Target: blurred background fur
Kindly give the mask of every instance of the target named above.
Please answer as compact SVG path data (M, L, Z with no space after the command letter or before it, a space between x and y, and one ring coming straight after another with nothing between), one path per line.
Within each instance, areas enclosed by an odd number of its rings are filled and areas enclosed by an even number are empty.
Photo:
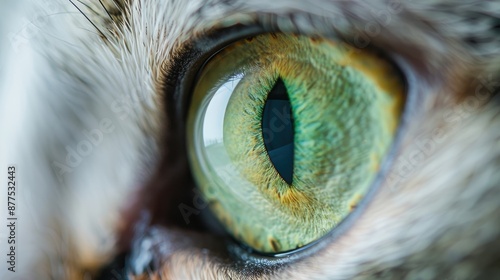
M1 167L14 163L18 168L19 191L18 266L15 278L2 267L1 279L94 279L100 270L126 248L132 251L125 274L138 274L137 278L176 279L493 279L500 277L500 173L500 124L498 91L500 84L500 1L435 0L411 1L375 1L200 0L178 1L139 0L73 1L53 0L3 0L0 12L0 142ZM410 95L418 96L406 118L407 125L402 137L402 144L378 192L362 214L346 232L311 255L291 261L270 262L252 259L234 261L224 253L218 237L178 227L157 224L142 228L134 226L152 220L159 213L149 213L151 200L163 192L149 187L156 174L188 174L184 156L178 157L178 166L161 169L169 148L163 140L171 132L168 124L177 122L166 114L164 83L183 50L193 42L212 32L237 24L252 26L257 24L274 31L297 32L320 36L338 36L359 47L372 45L397 56L408 79ZM153 258L157 264L156 271L147 271L144 261ZM167 177L166 182L179 188L190 187ZM6 217L6 199L1 199L1 214ZM124 233L136 231L134 238L123 238ZM108 277L119 279L123 272ZM79 146L86 152L78 155ZM7 233L1 229L2 241ZM156 250L144 245L149 242Z

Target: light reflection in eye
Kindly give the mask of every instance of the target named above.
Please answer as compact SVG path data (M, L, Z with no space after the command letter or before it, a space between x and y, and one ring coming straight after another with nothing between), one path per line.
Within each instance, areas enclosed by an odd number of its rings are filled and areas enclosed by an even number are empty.
M375 53L357 50L340 42L281 34L265 34L249 40L243 40L229 46L211 59L203 69L195 87L188 117L188 150L192 171L202 193L207 200L213 213L234 237L256 250L265 253L283 252L304 246L323 236L345 218L363 197L377 174L382 159L391 144L399 119L404 99L404 84L397 70L384 58Z
M207 95L203 101L206 105L206 111L199 111L199 117L204 120L198 123L203 123L203 127L195 126L198 131L203 130L202 137L197 138L196 148L197 153L202 154L205 161L200 161L200 165L204 172L210 172L215 174L219 174L219 177L214 179L214 184L223 185L231 185L235 186L249 184L243 180L239 180L241 176L235 167L225 149L224 142L224 128L223 124L229 102L231 97L237 86L244 77L244 73L239 73L230 78L226 81L217 89L213 95ZM248 198L243 192L238 191L231 194L236 198L234 202L239 201L242 203Z
M223 139L223 126L221 125L224 121L225 112L228 105L229 100L236 87L243 77L243 74L237 74L234 78L227 81L215 92L208 105L206 111L204 115L203 126L203 139L205 146L215 143L221 143Z

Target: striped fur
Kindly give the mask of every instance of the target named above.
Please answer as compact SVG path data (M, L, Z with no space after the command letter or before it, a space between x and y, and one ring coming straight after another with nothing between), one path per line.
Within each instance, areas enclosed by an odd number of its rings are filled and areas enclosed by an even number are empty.
M149 238L134 241L131 271L158 279L402 279L467 279L499 276L500 198L500 123L498 90L500 78L500 1L455 1L439 0L375 1L200 0L178 1L139 0L73 1L89 19L84 17L69 0L26 0L4 4L14 16L1 18L0 23L8 31L0 30L0 126L2 130L0 141L1 167L13 163L18 166L20 188L19 275L28 279L81 279L94 274L123 248L119 241L123 230L138 222L125 217L132 203L157 170L161 157L163 135L167 133L164 96L163 83L187 45L213 31L236 24L250 25L257 24L276 30L324 36L339 36L362 48L366 42L398 55L410 76L411 93L419 96L403 137L402 145L379 191L363 213L345 233L310 256L295 260L274 263L260 260L234 260L221 258L220 239L211 235L157 225L147 230ZM160 267L154 272L143 271L142 260L153 256L140 245L151 242L159 248L154 255ZM84 145L90 144L90 150L78 160L67 156ZM98 130L103 138L94 144L87 137ZM137 213L147 207L138 203Z

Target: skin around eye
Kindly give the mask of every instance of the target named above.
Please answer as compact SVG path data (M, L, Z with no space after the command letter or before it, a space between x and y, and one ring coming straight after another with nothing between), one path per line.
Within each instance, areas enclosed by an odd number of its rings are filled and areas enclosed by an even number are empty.
M341 42L284 34L265 34L237 42L227 47L211 59L202 70L194 90L188 118L188 143L191 166L197 183L214 214L235 238L257 251L265 253L283 252L299 248L320 238L335 227L351 212L366 193L378 172L382 159L390 147L396 131L405 98L405 84L396 68L384 58L371 51L357 49ZM287 144L288 154L292 148L292 156L282 157L294 161L287 164L291 178L286 180L271 158L268 142L269 138L283 137L283 130L293 121L293 144ZM263 126L264 107L277 85L285 93L291 110L275 109L268 126Z

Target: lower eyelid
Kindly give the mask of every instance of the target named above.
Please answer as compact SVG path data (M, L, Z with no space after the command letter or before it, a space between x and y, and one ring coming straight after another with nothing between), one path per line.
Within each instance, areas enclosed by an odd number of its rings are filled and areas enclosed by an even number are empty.
M173 100L169 100L166 104L176 104L168 110L174 114L179 113L176 116L172 116L172 120L176 120L180 126L180 129L183 125L183 121L182 121L185 110L177 110L180 108L185 108L186 101L190 100L186 96L178 93L176 98L183 98L181 99ZM171 90L165 89L165 91L182 91L184 92L189 91L185 85L179 87L179 83L181 82L189 84L193 84L192 80L186 79L178 79L176 75L170 75L169 78L176 82L170 84L176 86L177 90L169 89ZM177 201L180 203L185 203L188 205L192 206L191 199L187 196ZM173 203L172 211L166 211L169 212L175 212L179 216L178 210ZM180 67L185 70L182 70L176 74L182 75L183 71L189 71L190 68ZM413 71L410 65L408 72L410 73ZM180 218L181 224L184 223L182 217ZM177 134L182 134L182 132L178 130ZM200 59L199 61L207 60L205 59ZM199 66L202 63L197 62ZM195 69L200 67L194 67L191 65ZM187 192L191 192L191 190L187 190ZM173 64L172 67L176 67ZM258 260L261 257L257 257ZM189 55L186 57L190 57Z
M235 276L240 271L245 271L244 267L250 264L254 264L257 275L261 271L272 271L288 263L301 260L306 259L317 252L323 249L339 235L343 232L347 231L350 227L349 224L352 222L347 222L340 225L337 231L327 238L314 246L302 252L298 252L291 256L285 255L281 257L278 253L276 258L270 259L264 262L270 265L262 270L258 269L259 265L265 257L261 255L255 255L252 253L243 249L238 245L234 244L228 246L224 238L214 242L215 244L223 244L219 247L209 250L209 254L202 257L202 255L198 255L200 259L209 258L211 263L213 262L215 266L221 269L228 266L234 267ZM191 207L195 206L194 199L195 201L194 194L191 189L187 188L182 198L173 199L172 210L162 211L175 213L179 222L177 223L183 227L186 226L185 221L179 211L178 207L181 203ZM195 241L199 239L200 241L207 240L207 236L211 236L211 234L206 235L193 236L192 248L189 246L185 247L186 252L199 252L209 247L200 244L204 242L199 243ZM167 187L166 189L164 189L165 194L161 195L156 191L150 192L157 194L154 196L170 197L172 198L177 197L170 192ZM188 227L194 224L198 224L199 223L194 221L202 217L200 215L192 215ZM182 116L182 112L170 109L172 119L179 119L178 114L176 118L174 115L178 113ZM222 255L228 262L223 262L221 263L217 261ZM165 164L164 167L159 169L163 170L172 169ZM171 178L184 177L184 175L178 174ZM145 193L155 189L154 188L146 188ZM234 264L242 262L247 264L240 266ZM159 218L164 215L160 212L156 212ZM411 67L413 66L409 66L408 74L412 72ZM178 231L180 237L184 234L182 231ZM183 135L183 132L177 131L176 134ZM253 274L246 268L248 275ZM194 226L196 231L200 226ZM410 95L411 99L415 97L415 95ZM161 258L168 258L167 254ZM165 209L162 207L157 207L157 209ZM206 207L201 212L206 212ZM175 103L172 99L169 103ZM167 247L170 241L165 243ZM185 82L190 83L188 78ZM354 215L352 218L351 221L355 219ZM158 199L153 199L151 200L158 201ZM178 87L182 88L186 89L186 87ZM174 168L175 170L179 170L178 168ZM189 183L182 185L190 185Z
M229 175L240 174L243 181L236 184L242 188L244 182L248 181L251 182L248 186L244 187L245 192L251 193L253 188L252 183L257 188L264 192L269 201L275 200L277 196L281 200L268 204L269 212L281 210L273 207L277 204L288 205L288 202L294 202L298 205L308 202L317 202L321 199L314 194L306 195L307 188L305 184L302 188L300 185L310 181L316 189L321 190L322 183L316 181L313 175L314 169L310 179L305 172L297 172L301 177L294 177L292 185L288 187L283 186L281 191L277 190L278 194L273 193L273 189L280 185L282 180L278 174L274 172L274 167L270 164L264 145L255 145L251 143L261 143L261 121L255 121L255 118L260 118L262 109L267 98L267 93L273 86L277 78L284 81L285 88L289 88L292 92L290 98L293 109L295 128L299 133L294 136L295 141L299 141L298 165L300 167L303 165L300 160L302 157L307 159L308 155L301 153L306 150L313 150L316 148L305 144L311 141L304 136L317 135L319 137L313 137L315 141L319 141L332 133L327 127L332 127L332 123L321 119L321 112L332 112L328 116L333 117L337 124L336 129L341 129L346 127L347 123L343 123L347 117L342 118L340 113L327 108L329 103L336 104L336 100L331 96L322 94L323 102L314 104L314 100L319 100L312 95L315 91L310 91L311 86L318 92L323 89L329 83L328 79L324 79L319 83L309 85L309 92L306 88L308 83L308 73L315 69L317 70L316 77L317 79L328 76L332 67L333 74L332 79L338 76L339 83L349 84L352 87L356 87L353 91L353 96L357 97L356 101L350 99L349 94L342 97L350 100L346 106L359 106L363 100L368 107L370 113L361 114L361 116L371 117L378 116L385 121L385 117L391 118L393 112L397 120L401 104L403 99L397 99L404 95L404 88L400 80L396 79L400 76L390 69L392 69L390 65L384 66L386 62L383 58L379 58L368 53L360 52L349 52L349 47L341 46L344 48L334 49L340 44L329 43L320 39L312 40L298 36L290 36L278 34L270 34L269 39L271 44L277 44L276 48L285 48L280 52L280 59L258 61L262 58L247 59L247 54L253 54L260 48L269 48L269 46L261 42L266 35L254 37L252 41L240 42L226 48L211 60L205 67L205 69L199 77L199 84L195 89L195 93L193 99L192 111L188 120L188 127L195 132L188 131L188 137L191 161L195 176L198 176L198 182L204 195L211 203L211 208L216 214L231 231L241 232L245 232L245 235L237 235L237 239L247 239L244 241L252 247L257 247L266 245L264 246L270 246L268 250L283 251L280 247L283 241L278 241L278 237L268 237L266 233L259 236L258 232L268 228L268 226L257 228L257 224L262 224L263 220L259 218L259 222L252 223L253 226L247 225L239 225L239 223L246 219L245 213L250 213L252 210L244 210L247 203L243 195L241 202L238 206L239 210L228 210L229 204L225 204L223 201L224 196L214 196L213 192L224 192L221 186L215 187L220 184L224 185L226 180L222 180L213 174L218 174L217 163L215 167L210 167L216 162L220 161L210 157L221 158L220 153L212 154L206 146L206 140L196 140L206 136L197 136L197 133L201 133L201 129L207 121L207 116L211 120L206 114L205 107L196 111L199 105L204 103L209 109L212 104L210 98L218 96L221 77L226 77L233 81L236 74L231 74L233 70L227 72L226 68L236 67L242 67L242 77L235 87L226 109L224 109L226 114L223 121L224 125L224 135L221 134L221 139L213 143L223 143L228 156L226 160L230 162L236 160L246 168L241 170L237 168ZM380 94L388 92L393 94L388 94L385 99L375 93L372 99L367 98L363 99L364 90L369 90L365 93L368 94L370 88L380 88ZM388 133L389 135L395 132L398 120L385 123L375 131L393 131ZM370 100L384 107L383 100L387 101L391 110L373 109L366 104L371 104ZM322 58L322 60L315 60L313 64L308 60L308 56L313 50L317 51L316 55ZM307 45L305 53L301 51L293 50L294 44L302 44ZM320 113L319 117L313 114L308 117L304 117L307 111L314 107L319 114ZM359 128L359 126L351 126L347 132L352 134L353 129L357 131L357 134L364 134ZM331 209L322 204L318 204L305 209ZM387 82L385 77L379 74L387 72L389 77L397 76L391 82ZM325 151L329 153L335 153L336 150L330 150L331 142L325 143ZM300 96L311 96L311 102L304 102L298 100ZM267 179L261 182L258 180L263 176L269 176L278 180L272 182ZM333 62L339 63L338 67L333 64L322 64L324 59L332 59ZM348 110L343 113L348 115L357 114L351 112L361 112L358 110ZM332 174L325 174L321 180L327 182ZM272 173L257 171L263 166L269 166L263 169L270 171ZM351 203L357 204L361 196L354 196L355 198ZM374 86L368 86L362 83L363 77L367 77L366 82ZM375 155L376 161L380 161L383 153ZM297 62L292 66L285 64L288 60ZM267 192L265 187L261 187L267 184L272 187ZM301 120L312 123L312 125L303 125ZM354 76L360 79L355 82L350 80ZM244 137L246 132L251 132L251 137ZM298 248L312 241L310 240L303 244L299 243ZM327 52L327 48L333 48L334 52ZM225 59L231 63L227 65L223 63ZM354 148L352 140L348 147ZM290 209L281 209L285 212L295 208L291 207ZM251 232L256 235L252 237L248 237ZM286 41L287 44L281 44L280 40ZM264 51L265 56L272 50ZM381 71L373 71L378 67L380 67ZM259 210L260 206L256 206L253 210ZM375 164L375 171L378 170L378 164ZM258 241L253 240L255 238L264 238ZM338 87L340 92L346 88ZM359 160L361 156L351 158ZM215 189L210 189L210 185L214 185ZM362 59L365 63L357 63ZM319 123L323 123L321 127L317 127ZM344 51L348 56L342 56ZM295 82L298 80L305 82L303 83ZM340 219L333 219L338 223ZM282 212L273 212L277 215ZM210 83L217 82L215 86ZM197 121L203 119L204 123ZM306 145L306 146L300 149L301 145ZM340 138L345 137L341 133ZM365 180L367 184L371 180ZM390 140L391 136L385 137ZM303 214L297 213L298 217ZM324 132L319 133L317 129ZM232 186L234 190L239 189ZM293 48L287 49L290 45ZM294 167L294 170L301 170ZM253 62L256 66L251 66ZM351 124L355 120L350 120ZM291 40L291 43L285 40ZM366 118L360 118L366 121ZM297 61L293 60L297 57ZM252 108L260 108L256 110ZM366 64L370 62L373 64ZM258 71L254 72L256 68ZM237 223L234 221L241 221ZM241 226L245 229L239 228Z

